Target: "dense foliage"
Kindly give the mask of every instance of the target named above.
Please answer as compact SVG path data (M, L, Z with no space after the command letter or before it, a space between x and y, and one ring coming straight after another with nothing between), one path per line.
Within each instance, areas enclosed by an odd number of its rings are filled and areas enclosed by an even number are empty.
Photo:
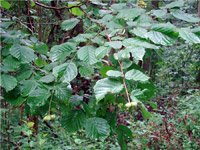
M199 66L200 42L200 29L197 8L198 1L166 1L121 0L117 1L91 0L79 1L39 0L17 1L1 0L1 22L0 26L1 38L1 77L0 81L1 89L1 136L1 145L3 149L123 149L200 149L200 119L199 82L200 70Z

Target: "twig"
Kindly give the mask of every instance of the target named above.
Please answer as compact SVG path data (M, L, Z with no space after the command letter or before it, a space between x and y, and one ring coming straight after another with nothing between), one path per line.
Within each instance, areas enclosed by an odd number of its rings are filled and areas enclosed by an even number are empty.
M49 104L49 111L48 109L49 113L48 111L49 116L51 113L51 106L53 98L54 93L54 89L53 92L52 91L51 96Z
M125 79L125 75L123 69L122 63L118 60L119 66L120 64L120 68L122 75L123 81L123 85L125 89L126 94L128 102L130 103L131 102L130 97L126 83ZM109 36L107 34L106 36L107 39L110 43L111 40Z
M13 20L13 18L15 18L17 20L15 21L19 23L26 28L33 34L33 33L32 29L31 29L18 18L16 17L14 17L11 15L3 11L2 12L2 13L8 16Z
M125 89L126 94L128 102L130 103L131 102L130 97L126 83L125 79L125 75L123 69L122 63L118 60L119 66L120 64L120 69L122 74L123 80L123 85Z
M35 4L42 7L49 9L60 10L67 9L71 9L76 7L80 7L82 4L81 3L78 5L69 7L65 6L63 7L59 7L49 6L41 3L34 0Z

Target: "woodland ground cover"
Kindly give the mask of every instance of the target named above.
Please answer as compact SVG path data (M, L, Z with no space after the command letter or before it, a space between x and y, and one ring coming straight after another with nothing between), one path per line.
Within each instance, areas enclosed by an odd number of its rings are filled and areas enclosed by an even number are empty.
M66 150L70 149L91 150L149 149L196 150L200 149L200 95L199 91L200 77L200 3L196 0L165 0L161 1L153 0L86 0L82 1L48 0L33 0L21 1L1 0L1 22L0 26L1 42L1 76L0 80L1 92L1 149L44 150Z

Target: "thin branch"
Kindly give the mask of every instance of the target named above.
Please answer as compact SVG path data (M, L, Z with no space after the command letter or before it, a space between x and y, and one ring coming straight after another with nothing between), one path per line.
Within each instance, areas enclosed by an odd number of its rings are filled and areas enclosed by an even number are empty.
M123 80L123 85L125 89L126 94L129 104L131 102L130 97L126 83L125 79L125 75L123 69L122 63L118 60L119 66L120 64L120 69L122 74Z
M52 91L50 101L49 104L49 108L48 113L50 116L51 112L51 109L52 99L53 101L54 89L53 92Z
M100 23L89 16L87 12L85 12L80 6L79 8L85 15L90 21L95 23L101 27L105 29L106 29L106 26Z
M128 102L130 103L131 102L130 97L126 83L125 79L125 75L123 69L122 63L118 60L119 66L120 64L120 68L122 75L123 81L123 85L125 89L126 94ZM106 36L107 39L110 43L111 40L109 36L107 34Z
M35 4L44 8L56 10L70 9L77 7L79 7L83 4L80 3L79 5L69 7L65 6L63 7L59 7L49 6L41 3L34 0Z
M2 12L2 13L8 16L13 20L15 20L13 18L17 19L15 21L19 23L26 28L33 34L33 33L32 29L31 29L18 18L17 17L13 17L13 16L3 11Z

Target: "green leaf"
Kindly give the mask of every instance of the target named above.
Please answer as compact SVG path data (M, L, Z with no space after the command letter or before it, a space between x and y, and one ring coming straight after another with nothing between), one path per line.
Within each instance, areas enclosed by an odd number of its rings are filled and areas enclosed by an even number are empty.
M163 9L159 10L153 10L151 11L153 16L157 16L155 17L163 19L167 16L167 10L166 9Z
M49 75L46 75L39 79L41 80L38 80L44 83L50 83L54 81L55 79L55 77L51 74L47 74Z
M125 59L129 59L131 55L132 55L132 56L136 61L143 60L143 58L145 54L145 49L142 47L136 47L130 46L128 47L123 50L119 51L119 52L114 54L114 58L117 60Z
M94 69L88 65L83 65L85 66L81 66L79 69L79 72L82 77L91 77L94 72Z
M102 59L103 58L108 54L109 54L109 53L111 49L110 47L101 46L99 47L95 50L95 54L98 59Z
M46 63L47 62L40 57L38 57L34 62L37 67L42 68Z
M110 133L110 127L106 120L102 118L94 117L92 118L87 119L85 123L85 128L86 134L89 138L93 139L98 138L104 137L103 138L107 137Z
M154 95L155 97L156 90L155 85L150 82L140 82L138 83L136 88L141 90L143 93L143 94L136 98L138 98L142 100L148 100L152 98Z
M123 125L119 125L116 130L117 134L117 138L120 146L122 150L126 150L127 148L127 139L128 141L131 137L132 139L132 132L128 127Z
M184 11L178 10L176 10L170 13L176 18L184 21L185 21L193 23L198 23L200 20L198 17L194 17L194 15L193 14L189 14L182 12Z
M14 45L10 48L10 54L14 57L21 61L23 63L28 63L34 60L35 58L34 51L30 48L25 46L21 46L16 44Z
M72 95L70 98L70 103L74 106L79 106L83 101L83 96L76 95Z
M83 111L81 110L73 110L75 111L71 111L65 118L65 115L63 121L62 119L62 124L64 127L68 132L75 132L83 128L84 126L84 124L86 117Z
M24 64L20 66L20 70L18 72L16 77L18 81L26 80L26 79L30 78L31 74L32 76L33 71L31 65L27 64Z
M38 88L34 90L33 90L29 93L29 97L27 99L27 103L30 107L33 111L34 110L38 107L40 107L44 105L45 105L45 104L50 96L51 95L48 90L47 90L43 88Z
M177 0L168 4L161 8L173 8L177 7L180 8L184 6L184 1L182 0Z
M1 0L0 5L0 7L2 7L6 9L10 9L11 5L8 1L7 3L7 0Z
M103 65L100 70L100 73L103 78L107 77L106 73L107 73L108 70L113 70L115 68L111 66L105 66Z
M6 92L8 92L14 89L17 85L17 80L12 76L6 74L2 74L0 80L0 86L4 88L5 88Z
M73 41L78 42L76 43L85 42L88 40L92 39L95 35L96 34L89 33L86 33L82 34L78 34L75 38L74 36Z
M47 54L48 50L48 46L44 43L40 43L35 46L35 51L41 54L45 54L43 55Z
M72 89L68 86L66 85L68 84L59 84L55 86L54 89L55 93L54 91L54 95L57 99L62 100L69 100L70 96L71 98L72 93Z
M95 49L97 49L93 46L85 46L81 48L80 48L77 53L79 59L91 65L95 64L98 60L97 59L95 53Z
M151 44L144 40L131 38L127 38L129 39L126 39L122 42L123 46L127 47L131 46L132 47L137 46L135 47L140 47L152 49L159 49L159 47L153 44Z
M115 3L111 5L111 8L117 11L122 9L126 7L126 3Z
M9 55L9 56L4 59L3 60L3 65L2 69L6 71L15 71L19 68L20 64L20 63L17 59L12 57L12 56Z
M97 81L94 87L94 90L97 101L98 102L104 98L106 94L111 93L116 94L114 93L118 93L123 89L123 85L118 81L113 80L106 78L104 79L100 79L102 80Z
M136 47L131 49L130 50L130 51L132 55L132 57L136 60L143 60L143 58L145 54L145 52L146 52L144 48L140 47Z
M114 53L114 58L117 60L121 60L130 58L130 50L131 49L127 48L126 49L118 51L117 53Z
M145 106L142 104L140 107L142 115L144 119L149 119L151 117L151 113L147 110Z
M148 33L148 38L153 42L156 44L160 44L165 46L170 45L171 45L176 41L168 36L156 31L151 31L149 32Z
M109 46L113 48L114 49L120 49L122 46L122 42L120 41L109 41L111 42L107 42L106 41L105 46Z
M64 71L66 68L68 64L69 63L65 63L63 64L62 64L53 68L53 73L52 74L57 78L62 76Z
M76 49L74 45L68 42L66 43L64 43L60 45L56 45L51 48L50 54L50 58L52 62L58 61L62 61L62 60L66 59L67 56L71 56L69 55Z
M21 82L20 91L21 89L21 94L23 97L28 96L30 92L34 91L38 85L38 83L34 80L25 80Z
M176 27L172 24L168 22L169 23L162 23L154 24L151 28L152 30L157 31L163 33L163 34L168 36L174 39L176 39L177 38L179 34Z
M132 30L129 31L139 37L147 39L148 38L147 34L147 30L143 28L137 27L139 28L135 28Z
M72 14L76 16L80 16L84 15L83 11L79 8L78 7L80 4L81 3L72 2L68 2L68 6L69 8L72 7L74 7L68 10L72 13ZM75 7L76 5L77 7Z
M19 98L7 99L5 100L8 101L12 106L17 107L21 106L26 100L26 98L21 97L17 97Z
M137 99L141 99L142 97L145 93L145 92L147 89L142 90L140 89L136 89L131 92L131 96L130 96L132 100Z
M140 15L145 12L145 10L140 8L133 8L129 9L125 9L119 10L119 12L116 17L119 18L121 18L126 20L130 19L134 19Z
M68 83L72 81L77 75L78 73L76 65L73 63L66 63L62 64L53 68L53 75L57 78L62 76L63 82L67 82Z
M69 30L73 29L80 21L80 20L76 18L71 18L73 19L69 19L62 22L61 25L62 30L68 31Z
M193 28L192 31L194 33L198 36L200 37L200 27L195 27L197 28Z
M68 63L68 64L64 73L63 78L64 78L63 82L69 83L70 82L77 76L78 72L76 65L73 63Z
M145 74L138 70L133 69L129 71L125 74L125 78L128 80L141 81L143 82L148 81L149 77L145 75Z
M122 77L122 73L119 71L114 70L111 70L107 71L106 75L110 77L117 78L118 77Z
M101 36L97 36L89 40L93 41L92 42L97 44L101 46L104 45L104 44L106 40Z
M181 28L179 31L179 36L185 40L189 43L200 43L200 38L191 31L191 29L187 28Z

